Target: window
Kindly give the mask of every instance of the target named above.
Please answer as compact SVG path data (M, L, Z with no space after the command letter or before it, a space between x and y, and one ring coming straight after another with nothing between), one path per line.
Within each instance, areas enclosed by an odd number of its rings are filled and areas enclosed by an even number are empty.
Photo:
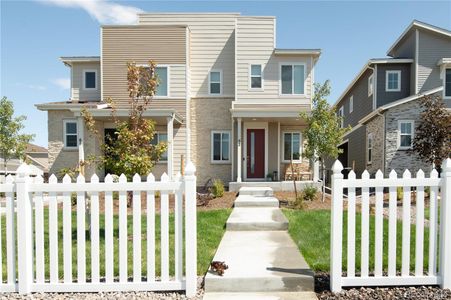
M301 133L299 132L285 132L283 138L283 155L284 155L283 159L284 161L288 161L292 160L295 161L299 161L301 158Z
M84 70L84 73L83 88L87 90L93 90L97 89L96 81L97 77L97 71L95 70Z
M402 120L398 122L398 149L409 149L412 147L414 135L414 121L410 120Z
M250 67L250 88L253 89L261 89L262 87L262 65L258 64L252 64Z
M209 94L211 94L218 95L222 93L222 71L218 70L212 70L209 75Z
M449 68L445 70L445 82L444 86L445 92L445 97L450 98L451 96L451 68Z
M161 142L167 142L167 133L161 133L157 132L157 134L156 132L153 139L152 139L150 143L153 145L157 145ZM166 150L161 156L160 159L160 161L167 161L168 159L168 154Z
M340 117L340 123L341 121L340 125L342 129L344 126L344 115L343 111L344 111L343 107L344 106L340 107L337 113L337 116Z
M281 65L281 94L286 95L300 95L304 94L305 69L305 65L299 64L295 65Z
M386 91L389 92L396 91L400 91L401 89L401 71L386 71Z
M155 68L155 71L158 77L159 81L159 83L156 91L155 96L166 97L170 94L168 94L169 88L169 79L168 81L169 75L168 77L169 73L168 67L164 67L160 66Z
M77 121L75 120L65 120L63 121L64 139L64 147L67 148L77 148L78 146L78 130Z
M367 137L367 164L371 164L372 162L372 151L373 141L373 137L372 133L369 133Z
M368 82L368 96L371 96L373 93L374 86L373 83L373 75L371 75L370 77L369 75Z
M353 111L353 96L351 96L349 102L349 113L352 113Z
M219 163L230 162L230 131L212 131L211 138L212 138L211 151L211 161L214 163Z

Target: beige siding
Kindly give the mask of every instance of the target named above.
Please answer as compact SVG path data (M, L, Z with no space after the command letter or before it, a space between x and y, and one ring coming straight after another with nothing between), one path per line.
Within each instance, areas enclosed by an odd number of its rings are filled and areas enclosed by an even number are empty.
M275 19L272 17L239 17L237 20L237 92L237 103L263 103L267 101L273 103L279 103L305 105L310 105L312 60L310 56L274 56L274 33ZM304 63L306 68L305 96L294 96L280 95L280 65L283 63ZM250 64L261 64L263 73L263 89L258 91L249 89L249 80Z
M71 100L76 101L100 101L101 95L100 72L100 62L74 62L71 68ZM96 90L87 90L83 88L84 78L84 70L96 70Z
M154 14L150 13L140 15L139 24L148 25L175 24L181 24L188 25L190 30L190 51L189 55L191 95L193 97L204 97L208 96L208 74L211 69L218 69L222 70L223 76L223 91L222 96L229 97L234 95L234 52L235 48L234 37L235 22L236 14Z

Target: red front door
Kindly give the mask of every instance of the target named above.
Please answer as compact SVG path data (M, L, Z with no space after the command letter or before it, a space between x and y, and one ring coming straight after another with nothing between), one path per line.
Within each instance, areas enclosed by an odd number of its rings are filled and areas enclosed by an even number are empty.
M265 168L265 129L248 129L247 132L247 178L264 178L265 176L264 172Z

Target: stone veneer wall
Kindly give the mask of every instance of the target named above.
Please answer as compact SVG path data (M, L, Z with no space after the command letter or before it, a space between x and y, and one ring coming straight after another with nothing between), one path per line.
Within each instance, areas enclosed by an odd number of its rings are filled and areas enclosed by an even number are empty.
M192 98L190 107L191 111L191 155L197 170L197 186L204 186L208 179L220 178L227 186L231 179L231 163L223 164L211 163L211 132L214 130L227 130L231 132L232 124L230 111L232 98Z
M372 176L380 169L382 172L384 163L383 156L384 141L385 137L384 132L384 117L379 115L374 118L366 124L365 150L365 161L366 169ZM368 149L367 151L368 143L368 136L371 132L373 137L372 156L372 160L371 164L368 164ZM360 178L361 173L356 175Z
M387 176L393 168L398 173L398 177L401 177L405 169L409 169L413 177L420 168L428 175L431 170L431 165L421 160L414 152L405 150L398 150L397 144L398 134L398 120L415 120L415 127L417 127L419 123L419 116L422 110L418 99L410 102L391 108L385 113L386 119L386 131L385 172L385 176Z

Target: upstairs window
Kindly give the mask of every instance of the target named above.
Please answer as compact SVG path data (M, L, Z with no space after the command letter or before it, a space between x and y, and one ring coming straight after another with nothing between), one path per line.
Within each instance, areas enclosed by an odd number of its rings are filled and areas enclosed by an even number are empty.
M167 97L168 95L169 85L168 74L169 76L168 67L164 66L159 66L155 68L155 73L157 74L159 81L159 83L156 91L155 96L163 97Z
M78 128L77 121L75 120L65 120L63 121L64 141L64 146L65 148L74 149L78 147Z
M400 120L398 123L398 148L401 149L408 149L412 148L414 136L414 121L412 120Z
M368 82L368 96L371 96L373 93L374 86L373 83L373 75L371 75L370 77L369 75Z
M367 164L371 164L372 162L372 151L373 141L373 137L372 133L369 133L367 137Z
M218 95L222 94L222 71L220 70L212 70L209 75L209 94L214 95Z
M154 138L152 139L150 143L155 146L159 144L161 142L167 142L167 133L162 133L158 132L154 134ZM168 159L168 154L166 150L161 156L160 159L160 161L167 161Z
M401 89L401 71L386 71L386 91L389 92L393 92L400 91Z
M284 132L283 151L284 155L283 160L286 161L299 161L301 158L301 133L299 132Z
M95 70L84 70L83 88L87 90L93 90L97 89L96 78L97 80L97 71Z
M258 64L252 64L250 67L250 88L253 89L261 89L262 87L262 65Z
M445 83L444 87L445 91L445 97L450 98L451 98L451 68L449 68L445 70Z
M349 113L352 113L353 111L353 96L351 96L349 102Z
M293 65L281 65L281 94L286 95L304 95L305 71L305 65L301 64L295 64Z
M214 163L226 163L230 162L230 131L212 131L211 157L211 161Z
M337 116L340 117L340 125L342 129L344 126L344 112L343 114L344 110L343 107L344 106L340 107L337 113Z

